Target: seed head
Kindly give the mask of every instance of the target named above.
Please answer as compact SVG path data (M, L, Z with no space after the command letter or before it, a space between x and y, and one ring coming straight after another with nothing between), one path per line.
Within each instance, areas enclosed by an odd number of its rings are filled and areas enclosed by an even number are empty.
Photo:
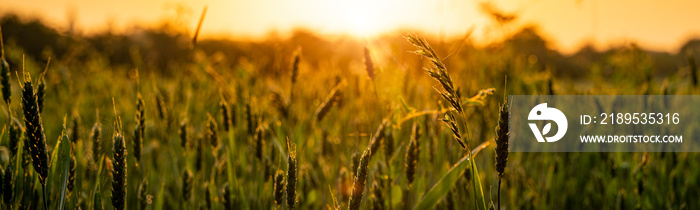
M34 168L38 174L42 185L45 186L45 182L48 175L48 155L42 119L39 112L37 102L37 98L32 85L31 79L29 74L26 74L22 92L22 105L25 122L25 131Z
M76 174L75 173L76 167L77 165L76 160L74 155L71 155L70 164L69 176L68 178L67 189L69 193L74 191L73 190L75 185L75 178Z
M275 184L274 187L274 194L275 202L277 205L281 205L283 201L284 189L284 172L280 170L278 170L276 175L274 179Z
M255 128L257 127L255 124L254 119L255 117L253 116L251 108L250 103L246 103L245 109L247 126L249 136L250 136L254 135Z
M355 210L360 209L361 204L367 177L368 172L367 170L370 158L371 158L371 149L367 149L363 154L360 161L360 165L358 166L352 191L350 200L349 201L349 210Z
M258 160L262 160L263 156L263 150L265 142L264 141L264 135L262 127L260 127L256 129L256 133L254 137L255 141L256 149L256 156Z
M2 89L3 99L7 104L10 104L11 100L11 95L10 74L10 67L8 63L3 56L1 59L0 57L0 85L2 85Z
M228 132L231 126L231 116L229 112L229 107L227 102L222 98L219 105L222 117L222 123L225 131Z
M507 163L508 157L509 124L509 112L507 100L504 100L503 104L501 104L499 111L499 118L498 125L495 130L496 134L495 140L496 144L495 150L496 156L496 168L499 177L503 177L503 174Z
M147 178L143 178L145 179L139 184L138 191L138 196L139 204L141 207L141 209L146 209L146 207L150 202L150 201L148 193L148 184L149 182Z
M192 189L192 181L193 179L192 174L189 170L185 170L183 173L182 182L182 187L183 185L182 192L183 198L186 202L187 201L189 200Z
M290 209L293 209L295 205L296 201L296 189L297 177L298 173L297 166L296 151L291 148L288 143L289 152L288 156L288 160L287 183L287 204Z
M388 120L384 120L380 125L370 141L368 148L369 149L374 152L370 153L370 158L373 157L374 153L379 150L381 143L385 136L385 132L386 128L387 127L389 126L389 122Z
M40 114L42 111L43 113L44 106L44 102L46 94L46 83L43 75L43 73L38 82L37 93L37 100Z
M414 177L419 156L419 144L418 140L420 137L419 127L417 123L413 123L412 132L409 144L407 148L405 161L406 167L406 176L408 181L409 187L413 183Z
M385 160L386 160L388 164L390 162L394 152L394 141L393 132L392 134L391 130L387 130L385 134L384 147L385 156Z
M165 106L165 102L163 96L160 94L156 94L156 107L157 105L158 114L161 120L165 120L165 119L167 115L167 110Z
M6 206L11 206L12 202L14 198L14 183L13 181L14 177L12 165L14 164L8 164L5 169L4 172L4 176L2 180L2 189L4 200L4 202L8 205Z
M408 41L414 45L418 49L413 52L427 59L431 62L431 67L426 69L426 70L430 76L440 83L442 90L436 89L437 92L459 113L463 115L464 114L462 106L461 94L459 90L455 88L451 78L444 64L433 49L426 40L414 34L410 34L406 36ZM458 142L463 149L468 150L469 147L462 141L460 133L455 121L455 119L452 113L448 112L445 119L442 120L446 122L452 131L456 141Z
M230 190L228 186L228 183L225 183L222 188L223 201L224 209L233 209L233 204Z
M301 47L300 47L294 52L294 56L292 64L292 71L291 80L292 84L295 84L297 80L299 71L299 65L301 57Z
M96 163L97 162L100 156L101 150L101 137L102 133L101 126L101 122L100 124L98 119L94 125L91 131L90 138L92 142L92 151L93 159Z
M203 186L205 193L206 209L211 209L211 205L212 201L211 192L209 188L209 183L205 183Z
M125 209L125 205L127 189L126 190L127 180L127 165L126 158L127 152L124 138L119 132L115 132L113 139L113 143L112 180L112 197L111 197L114 208L118 210L122 210Z
M216 122L214 119L211 115L207 115L209 116L209 120L206 125L207 129L206 133L207 135L208 140L209 140L211 145L213 148L217 148L218 146L217 126Z
M73 144L77 143L80 138L80 129L79 125L80 123L79 116L75 115L77 116L73 116L72 123L72 128L71 137L70 139Z
M145 132L145 117L144 102L140 94L137 94L136 111L135 117L136 121L136 126L134 129L134 156L136 159L137 166L140 160L141 154L141 150L143 143Z
M21 124L18 119L12 117L11 126L10 124L9 133L9 148L12 156L10 159L14 158L16 156L19 142L22 134L22 128Z
M369 77L369 78L373 80L375 77L375 72L369 49L366 47L364 47L364 61L367 73Z
M336 85L323 102L316 110L314 116L315 114L315 121L317 122L321 121L328 112L329 112L333 105L339 103L342 98L342 83L341 83L337 85Z
M356 151L354 151L351 157L352 161L351 169L353 175L354 174L355 174L360 163L360 158L361 158L360 154Z
M385 209L384 206L384 202L383 190L380 184L375 180L372 185L372 209L377 210L381 210Z

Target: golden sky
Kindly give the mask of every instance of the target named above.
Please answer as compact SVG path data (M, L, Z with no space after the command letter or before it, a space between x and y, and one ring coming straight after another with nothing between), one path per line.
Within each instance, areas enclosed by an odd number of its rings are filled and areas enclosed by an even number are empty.
M370 37L377 33L390 31L401 28L411 28L423 31L429 31L434 35L443 34L449 37L460 37L471 28L475 29L474 38L482 43L497 39L501 33L512 31L519 26L530 24L537 25L554 47L565 52L572 52L585 43L593 41L599 47L636 42L643 47L655 50L674 51L689 38L700 37L700 1L694 0L494 0L327 0L124 0L117 1L101 0L0 0L0 13L14 12L23 15L38 16L56 26L65 27L73 11L78 28L87 33L105 28L109 23L119 30L124 30L129 24L152 24L164 19L174 19L176 8L185 8L181 14L183 26L194 28L203 6L208 5L208 11L202 28L201 37L235 36L240 37L253 37L264 35L273 30L283 33L298 27L306 27L323 34L333 34L348 33L363 37ZM514 28L497 28L479 8L481 2L490 2L501 10L519 15Z

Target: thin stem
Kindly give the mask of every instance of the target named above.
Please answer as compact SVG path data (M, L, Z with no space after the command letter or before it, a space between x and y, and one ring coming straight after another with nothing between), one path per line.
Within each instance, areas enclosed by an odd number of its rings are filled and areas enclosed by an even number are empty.
M42 184L42 192L43 196L44 210L48 210L48 205L46 195L46 188L45 184Z
M391 158L389 158L385 161L387 161L388 174L387 177L389 185L387 186L386 186L388 191L389 205L389 209L393 209L392 206L392 200L391 181L392 183L391 176L392 173L391 168Z
M499 178L498 181L498 187L497 191L498 189L497 200L497 208L498 210L502 209L500 207L500 196L501 182L501 178Z
M466 145L466 148L465 148L469 155L471 155L471 148L469 143L471 140L467 118L465 112L464 114L464 109L460 104L460 109L463 110L459 112L462 118L466 132L466 138L464 141ZM471 156L470 159L473 159Z

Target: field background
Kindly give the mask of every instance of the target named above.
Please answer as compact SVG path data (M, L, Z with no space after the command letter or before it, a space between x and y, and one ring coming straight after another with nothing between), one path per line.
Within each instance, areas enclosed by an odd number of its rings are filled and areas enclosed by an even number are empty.
M411 30L385 34L368 40L347 36L321 36L310 30L300 29L285 37L270 35L260 40L199 40L192 47L192 34L167 23L124 33L106 32L84 35L52 28L39 21L8 14L0 18L6 59L11 68L12 102L9 107L13 116L22 121L19 85L16 74L30 73L35 81L51 58L45 76L47 94L42 115L50 155L57 143L65 117L76 160L75 186L69 194L67 208L93 208L97 184L105 209L111 208L109 164L116 116L121 118L128 151L127 209L140 209L143 201L148 209L224 209L224 199L232 203L234 209L287 209L286 205L275 205L272 178L277 171L287 171L287 139L295 145L298 164L297 207L304 209L346 208L353 184L353 153L361 154L384 119L389 121L387 131L393 135L393 153L385 155L385 144L369 163L369 174L361 209L371 209L379 193L384 197L383 207L395 209L411 208L464 154L437 112L448 107L434 89L440 86L422 69L430 63L412 52L416 49L403 36ZM494 165L494 138L499 106L505 95L559 94L564 95L652 94L697 95L697 62L700 58L700 41L691 39L675 53L648 51L632 43L600 51L590 46L565 55L548 46L548 41L538 34L538 26L523 26L499 41L485 46L475 46L467 35L462 40L425 36L446 65L465 100L490 87L496 90L478 103L467 103L466 111L472 146L490 142L475 158L487 202L496 199L497 176ZM700 209L698 154L689 153L510 153L501 189L501 207L508 209L592 209ZM40 208L41 189L30 163L15 170L13 208ZM472 209L474 204L469 176L464 175L436 207L442 209ZM409 191L405 173L406 148L413 123L420 127L420 149L415 181ZM145 103L145 136L140 162L133 157L136 102L139 92ZM101 158L92 158L91 129L96 122L102 124ZM209 115L216 120L220 149L212 149L206 136ZM336 86L338 99L322 119L317 120L315 113ZM227 101L232 117L232 130L224 131L220 106L222 100ZM6 126L0 149L0 163L4 168L10 161ZM184 199L186 188L182 178L186 170L193 174L189 199ZM368 49L376 77L370 79L365 64L364 47ZM292 86L293 59L296 52L300 53L297 82ZM185 121L188 141L185 147L181 147L180 124ZM10 119L6 103L0 119L8 127ZM57 200L57 188L48 192L50 202ZM263 159L255 157L260 141ZM148 187L141 191L139 186L146 180ZM418 112L430 113L413 117Z

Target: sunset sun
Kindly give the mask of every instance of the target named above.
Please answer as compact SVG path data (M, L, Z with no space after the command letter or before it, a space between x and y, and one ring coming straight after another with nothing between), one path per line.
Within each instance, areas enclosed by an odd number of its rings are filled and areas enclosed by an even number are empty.
M223 209L341 209L345 210L442 209L506 210L511 209L700 209L700 108L700 45L700 1L560 0L137 0L108 1L78 0L0 0L0 185L0 209L113 209L118 210Z

